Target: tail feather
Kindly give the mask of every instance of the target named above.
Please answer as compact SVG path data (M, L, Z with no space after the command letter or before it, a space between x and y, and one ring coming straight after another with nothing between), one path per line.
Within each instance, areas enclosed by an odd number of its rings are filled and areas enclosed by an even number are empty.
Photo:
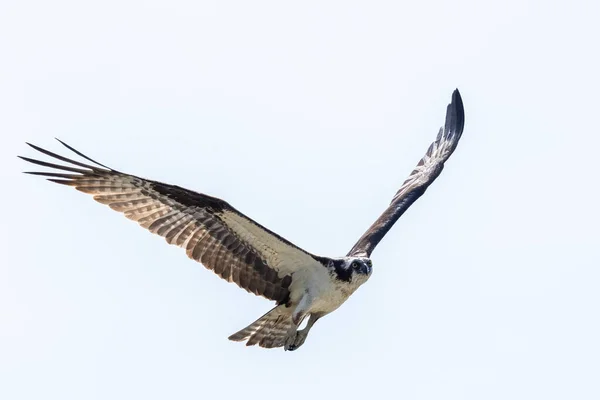
M280 347L284 346L288 333L293 324L290 310L284 305L279 305L245 328L235 333L229 337L229 340L236 341L242 341L247 340L246 346L258 345L262 347L269 348Z

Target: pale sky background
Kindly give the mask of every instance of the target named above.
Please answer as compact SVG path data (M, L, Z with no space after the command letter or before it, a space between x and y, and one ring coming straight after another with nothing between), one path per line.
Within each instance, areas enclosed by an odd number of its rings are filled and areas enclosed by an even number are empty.
M501 1L340 2L225 1L5 1L0 4L0 173L3 184L0 283L0 399L322 399L600 399L600 254L598 168L600 89L598 1ZM272 304L220 279L178 250L80 192L19 173L32 168L15 156L39 156L23 142L27 141L67 154L54 136L111 167L221 197L248 215L310 252L331 256L343 255L385 207L436 135L454 87L461 89L467 121L461 143L438 180L397 224L373 254L374 274L345 305L316 324L305 345L295 352L249 348L225 339L269 310Z

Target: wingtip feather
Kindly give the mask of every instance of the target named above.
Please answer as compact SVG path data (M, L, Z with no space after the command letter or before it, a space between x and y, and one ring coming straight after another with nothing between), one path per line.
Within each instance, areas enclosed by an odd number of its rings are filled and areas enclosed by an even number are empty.
M447 111L445 127L445 135L457 135L460 137L464 128L465 119L464 112L464 107L463 103L462 98L458 89L456 89L453 91L451 103L447 106Z
M85 155L71 146L59 139L55 137L55 141L56 140L64 146L76 154L85 159L95 164L112 171L116 171L115 170L101 163L100 163Z
M51 182L69 186L74 186L74 185L73 181L69 180L62 179L58 179L48 178L47 180Z

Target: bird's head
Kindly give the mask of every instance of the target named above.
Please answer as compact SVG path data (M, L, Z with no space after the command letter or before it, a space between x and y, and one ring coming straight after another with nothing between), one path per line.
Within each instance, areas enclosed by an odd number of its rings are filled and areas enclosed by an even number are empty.
M334 268L337 275L340 280L362 284L369 278L372 272L372 261L366 257L344 257L333 261Z

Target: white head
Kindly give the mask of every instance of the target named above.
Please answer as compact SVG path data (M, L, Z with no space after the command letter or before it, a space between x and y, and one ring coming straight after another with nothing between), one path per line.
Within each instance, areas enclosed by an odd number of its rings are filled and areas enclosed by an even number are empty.
M365 282L370 276L372 272L372 261L366 257L342 257L344 258L333 259L333 268L338 280L355 283L359 285Z

